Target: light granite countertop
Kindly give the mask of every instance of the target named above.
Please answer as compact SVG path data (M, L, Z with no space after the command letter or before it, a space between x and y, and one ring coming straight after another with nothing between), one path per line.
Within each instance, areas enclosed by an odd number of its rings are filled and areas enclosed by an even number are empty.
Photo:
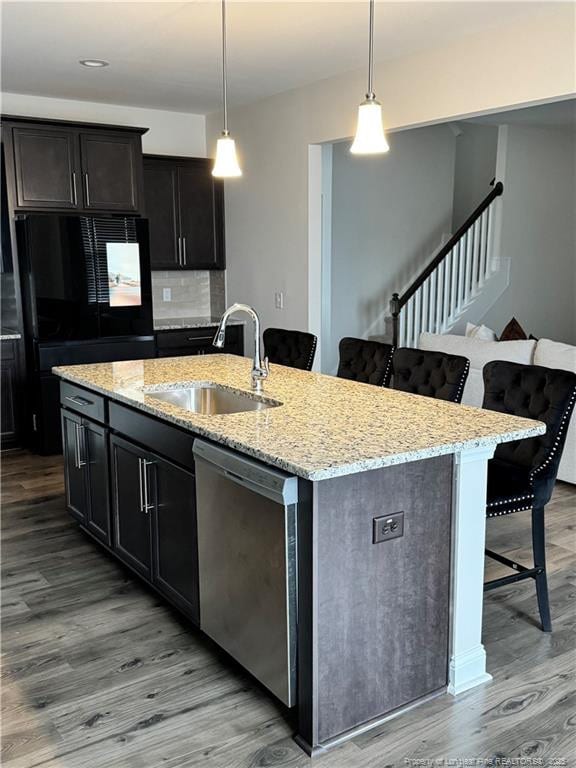
M170 422L299 476L315 481L377 468L543 434L546 426L539 422L327 376L274 365L264 385L263 398L279 402L281 406L262 410L223 415L200 415L150 397L147 392L199 382L213 382L258 398L250 389L251 359L222 354L58 367L52 370L61 377Z
M154 319L154 331L177 330L183 330L208 327L214 326L218 326L220 321L220 317L210 316L185 316L187 317L157 318ZM226 324L239 325L244 325L245 321L241 319L230 318Z

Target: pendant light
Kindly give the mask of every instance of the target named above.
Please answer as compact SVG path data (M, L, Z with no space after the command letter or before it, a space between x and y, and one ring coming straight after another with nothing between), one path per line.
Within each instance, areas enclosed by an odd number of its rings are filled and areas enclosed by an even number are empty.
M373 56L374 34L374 0L370 0L369 35L368 80L368 88L365 101L360 104L358 110L358 120L355 138L350 150L353 154L378 154L387 152L389 148L384 132L382 120L382 110L380 102L376 100L375 94L373 90Z
M224 126L221 136L217 142L216 157L212 173L213 176L222 178L243 176L237 160L235 142L229 135L228 124L227 93L227 72L226 49L226 11L225 0L222 0L221 7L222 41L222 80L223 112Z

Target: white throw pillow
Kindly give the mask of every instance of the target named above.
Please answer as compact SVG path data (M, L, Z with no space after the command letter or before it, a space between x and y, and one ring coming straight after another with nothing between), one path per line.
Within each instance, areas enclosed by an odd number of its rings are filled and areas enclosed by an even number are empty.
M534 364L555 369L567 370L576 373L576 347L566 344L545 339L541 339L537 343L534 355ZM573 412L566 439L563 454L558 473L558 478L567 482L576 483L576 418Z
M439 351L466 357L470 360L471 368L464 390L462 404L481 407L483 399L484 389L482 372L485 364L494 360L503 360L527 364L532 364L536 340L525 340L502 342L492 342L451 334L439 334L421 333L419 341L419 349Z
M471 323L467 323L466 327L465 336L471 338L487 341L497 341L497 335L493 330L484 325L475 325Z

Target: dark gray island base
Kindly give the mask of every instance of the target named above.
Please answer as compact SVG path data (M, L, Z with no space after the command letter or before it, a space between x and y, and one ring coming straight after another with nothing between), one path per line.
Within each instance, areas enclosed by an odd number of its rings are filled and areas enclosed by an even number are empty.
M542 424L273 365L263 396L245 390L251 361L234 356L218 355L59 368L68 510L86 532L178 609L285 704L296 727L295 739L311 756L443 692L456 695L490 679L481 640L487 462L497 442L543 433ZM191 390L219 407L217 414L191 406Z
M297 742L312 755L356 730L432 693L446 690L448 669L450 526L452 457L444 456L316 482L298 479L297 531L296 686ZM202 629L202 606L199 599L193 434L184 430L63 381L61 388L68 510L83 528ZM373 519L404 512L404 535L373 544Z

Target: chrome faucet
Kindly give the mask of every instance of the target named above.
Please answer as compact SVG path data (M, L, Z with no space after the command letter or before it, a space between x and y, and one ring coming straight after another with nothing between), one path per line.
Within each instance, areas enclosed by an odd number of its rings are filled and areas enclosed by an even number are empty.
M252 318L254 323L255 343L255 350L251 375L252 389L258 392L262 391L263 381L269 376L269 366L267 357L262 360L261 356L260 339L260 321L257 312L251 307L245 304L235 303L226 309L222 317L213 341L213 345L218 348L224 347L226 325L229 317L234 313L241 311L245 312Z

